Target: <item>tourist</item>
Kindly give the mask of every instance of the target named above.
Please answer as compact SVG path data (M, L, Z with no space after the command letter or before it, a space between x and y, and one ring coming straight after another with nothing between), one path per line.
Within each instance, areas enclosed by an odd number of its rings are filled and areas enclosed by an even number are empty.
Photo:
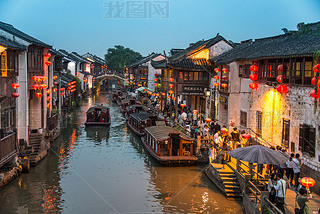
M294 165L293 160L294 156L293 152L290 156L289 160L286 163L287 167L286 171L286 175L291 185L293 185L292 182L293 184L294 173L293 169Z
M239 147L240 143L240 135L237 129L237 127L234 127L233 130L233 132L231 132L231 138L232 142L231 145L231 149L237 149L235 148Z
M277 176L277 182L275 186L273 187L275 188L277 192L276 193L276 205L278 209L284 213L285 213L284 205L285 203L286 185L286 181L283 179L283 175L282 173L278 173Z
M274 187L276 184L277 183L276 178L276 174L273 173L273 175L272 173L269 179L267 189L269 193L269 199L274 205L276 201L276 189Z
M208 143L209 137L209 129L207 124L205 124L203 130L202 131L202 135L205 142L206 143Z
M295 190L297 193L298 189L299 182L300 172L301 164L299 160L300 158L300 154L297 153L295 156L295 159L294 157L292 161L293 163L293 170L294 174L295 186Z
M182 125L185 126L186 126L186 123L187 115L185 111L184 110L180 116L182 121Z
M295 209L295 213L297 213L297 211L300 211L301 214L309 214L310 212L309 207L307 203L311 198L312 200L312 195L307 193L309 192L307 190L305 187L301 187L299 191L299 193L296 198L297 204L299 205L300 209L298 208Z

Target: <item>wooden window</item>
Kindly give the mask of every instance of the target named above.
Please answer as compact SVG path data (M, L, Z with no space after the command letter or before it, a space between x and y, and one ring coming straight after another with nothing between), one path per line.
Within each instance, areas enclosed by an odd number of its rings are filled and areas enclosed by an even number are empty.
M305 58L304 73L304 77L303 75L304 79L303 84L307 85L311 85L311 81L313 74L312 68L313 66L313 58Z
M194 81L198 81L199 79L199 72L194 72Z
M290 132L290 120L286 119L283 118L282 134L282 145L288 148L289 148L289 144Z
M240 112L240 125L246 127L247 127L247 112L241 111Z
M310 155L312 157L316 156L315 155L315 141L316 129L311 126L304 124L300 124L299 131L299 150Z
M248 64L244 64L246 65L239 65L239 77L245 78L249 78L250 74L251 74L250 67L252 65Z
M184 81L188 81L189 80L188 77L188 72L186 71L184 71Z
M261 136L262 134L262 113L261 111L257 111L256 116L256 122L257 124L256 133Z

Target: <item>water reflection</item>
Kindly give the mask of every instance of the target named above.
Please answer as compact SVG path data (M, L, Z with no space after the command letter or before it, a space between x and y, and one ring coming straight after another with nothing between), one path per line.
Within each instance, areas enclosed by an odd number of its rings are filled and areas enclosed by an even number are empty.
M110 134L110 127L86 127L85 129L86 133L86 137L90 140L92 140L94 141L96 145L101 145L102 142L106 142L107 145L109 140Z

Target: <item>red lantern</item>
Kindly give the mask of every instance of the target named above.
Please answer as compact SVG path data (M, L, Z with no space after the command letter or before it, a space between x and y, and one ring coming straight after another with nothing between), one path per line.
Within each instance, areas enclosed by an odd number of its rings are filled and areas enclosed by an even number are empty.
M156 96L160 96L160 94L158 93L156 93Z
M162 92L162 96L165 96L167 94L163 93Z
M220 132L224 134L227 134L228 133L228 129L226 128L222 128Z
M213 120L210 118L206 118L205 121L209 123L210 122Z
M173 91L171 90L168 91L169 94L173 94Z
M224 68L222 69L223 73L229 72L228 71L228 69L226 68Z
M20 85L17 83L12 83L12 85L11 86L15 89L19 88Z
M39 85L37 84L33 85L32 84L32 89L36 90L39 89Z
M156 78L158 75L157 73L154 74Z
M311 81L312 85L315 85L316 83L317 78L315 77L313 77Z
M12 96L14 98L20 97L19 96L19 94L17 93L12 93L11 97Z
M61 92L65 90L65 88L60 88L60 90Z
M158 84L158 83L154 83L154 84L157 88Z
M283 64L280 64L277 69L278 69L279 72L283 72Z
M169 78L169 81L172 82L174 81L174 78Z
M198 114L198 110L193 110L193 114Z
M51 65L51 62L50 61L46 61L45 63L47 66Z
M63 96L66 94L63 92L61 92L60 95Z
M41 84L41 88L43 89L47 87L47 85L45 84Z
M158 80L158 78L155 78L154 81L157 82Z
M283 77L284 76L280 75L278 76L277 76L276 80L281 83L283 82Z
M57 78L56 74L55 76L54 74L53 79L56 80Z
M42 93L37 93L34 95L38 98L42 97Z
M226 76L222 76L223 81L224 80L227 80L229 78Z
M48 97L46 99L47 101L51 101L49 100L52 98Z
M317 91L313 90L310 92L310 96L314 98L315 98L316 94L316 92Z
M38 76L34 76L33 75L32 80L37 81L39 80L39 77Z
M214 70L216 73L220 72L220 69L219 68L215 68Z
M320 64L318 64L313 67L313 71L316 73L320 72Z
M317 84L318 87L320 87L320 79L319 77Z
M249 134L242 134L241 137L246 140L249 140L251 137L251 135Z
M58 85L58 83L57 82L53 82L53 85Z
M177 97L172 97L172 101L173 99L175 102L176 98Z
M50 58L51 56L51 54L49 52L45 54L46 59L47 58Z
M59 90L56 88L51 89L54 91L52 92L57 92Z
M258 86L258 84L254 82L252 83L250 83L249 86L251 89L256 89Z
M185 104L183 103L179 105L183 108L185 107Z
M169 88L173 88L175 86L173 84L169 84Z
M219 83L214 83L214 86L217 87L219 86Z
M287 87L286 85L280 85L276 88L279 93L287 93L288 88Z
M48 96L50 93L50 89L47 89L46 92Z
M221 85L221 87L225 88L229 85L227 84L225 84L225 83Z
M250 71L255 72L259 71L258 70L258 66L254 64L250 66Z
M301 185L306 187L307 188L313 187L315 184L315 180L309 177L303 177L300 181Z
M51 106L51 104L47 104L47 108L50 108Z
M143 89L144 92L148 91L146 90L148 89Z
M250 79L253 81L256 81L258 79L258 75L254 73L250 75Z
M218 80L220 78L219 75L215 75L214 78L214 79Z
M167 96L167 99L171 99L171 96Z

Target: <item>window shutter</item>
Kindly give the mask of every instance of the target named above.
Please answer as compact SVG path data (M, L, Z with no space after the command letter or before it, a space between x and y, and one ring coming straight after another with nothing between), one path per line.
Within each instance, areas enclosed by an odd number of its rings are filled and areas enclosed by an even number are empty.
M299 127L299 150L301 149L302 152L304 149L303 150L304 146L304 129L302 124L300 124Z
M309 153L311 157L314 157L315 155L315 135L316 129L314 128L310 128L309 135Z

